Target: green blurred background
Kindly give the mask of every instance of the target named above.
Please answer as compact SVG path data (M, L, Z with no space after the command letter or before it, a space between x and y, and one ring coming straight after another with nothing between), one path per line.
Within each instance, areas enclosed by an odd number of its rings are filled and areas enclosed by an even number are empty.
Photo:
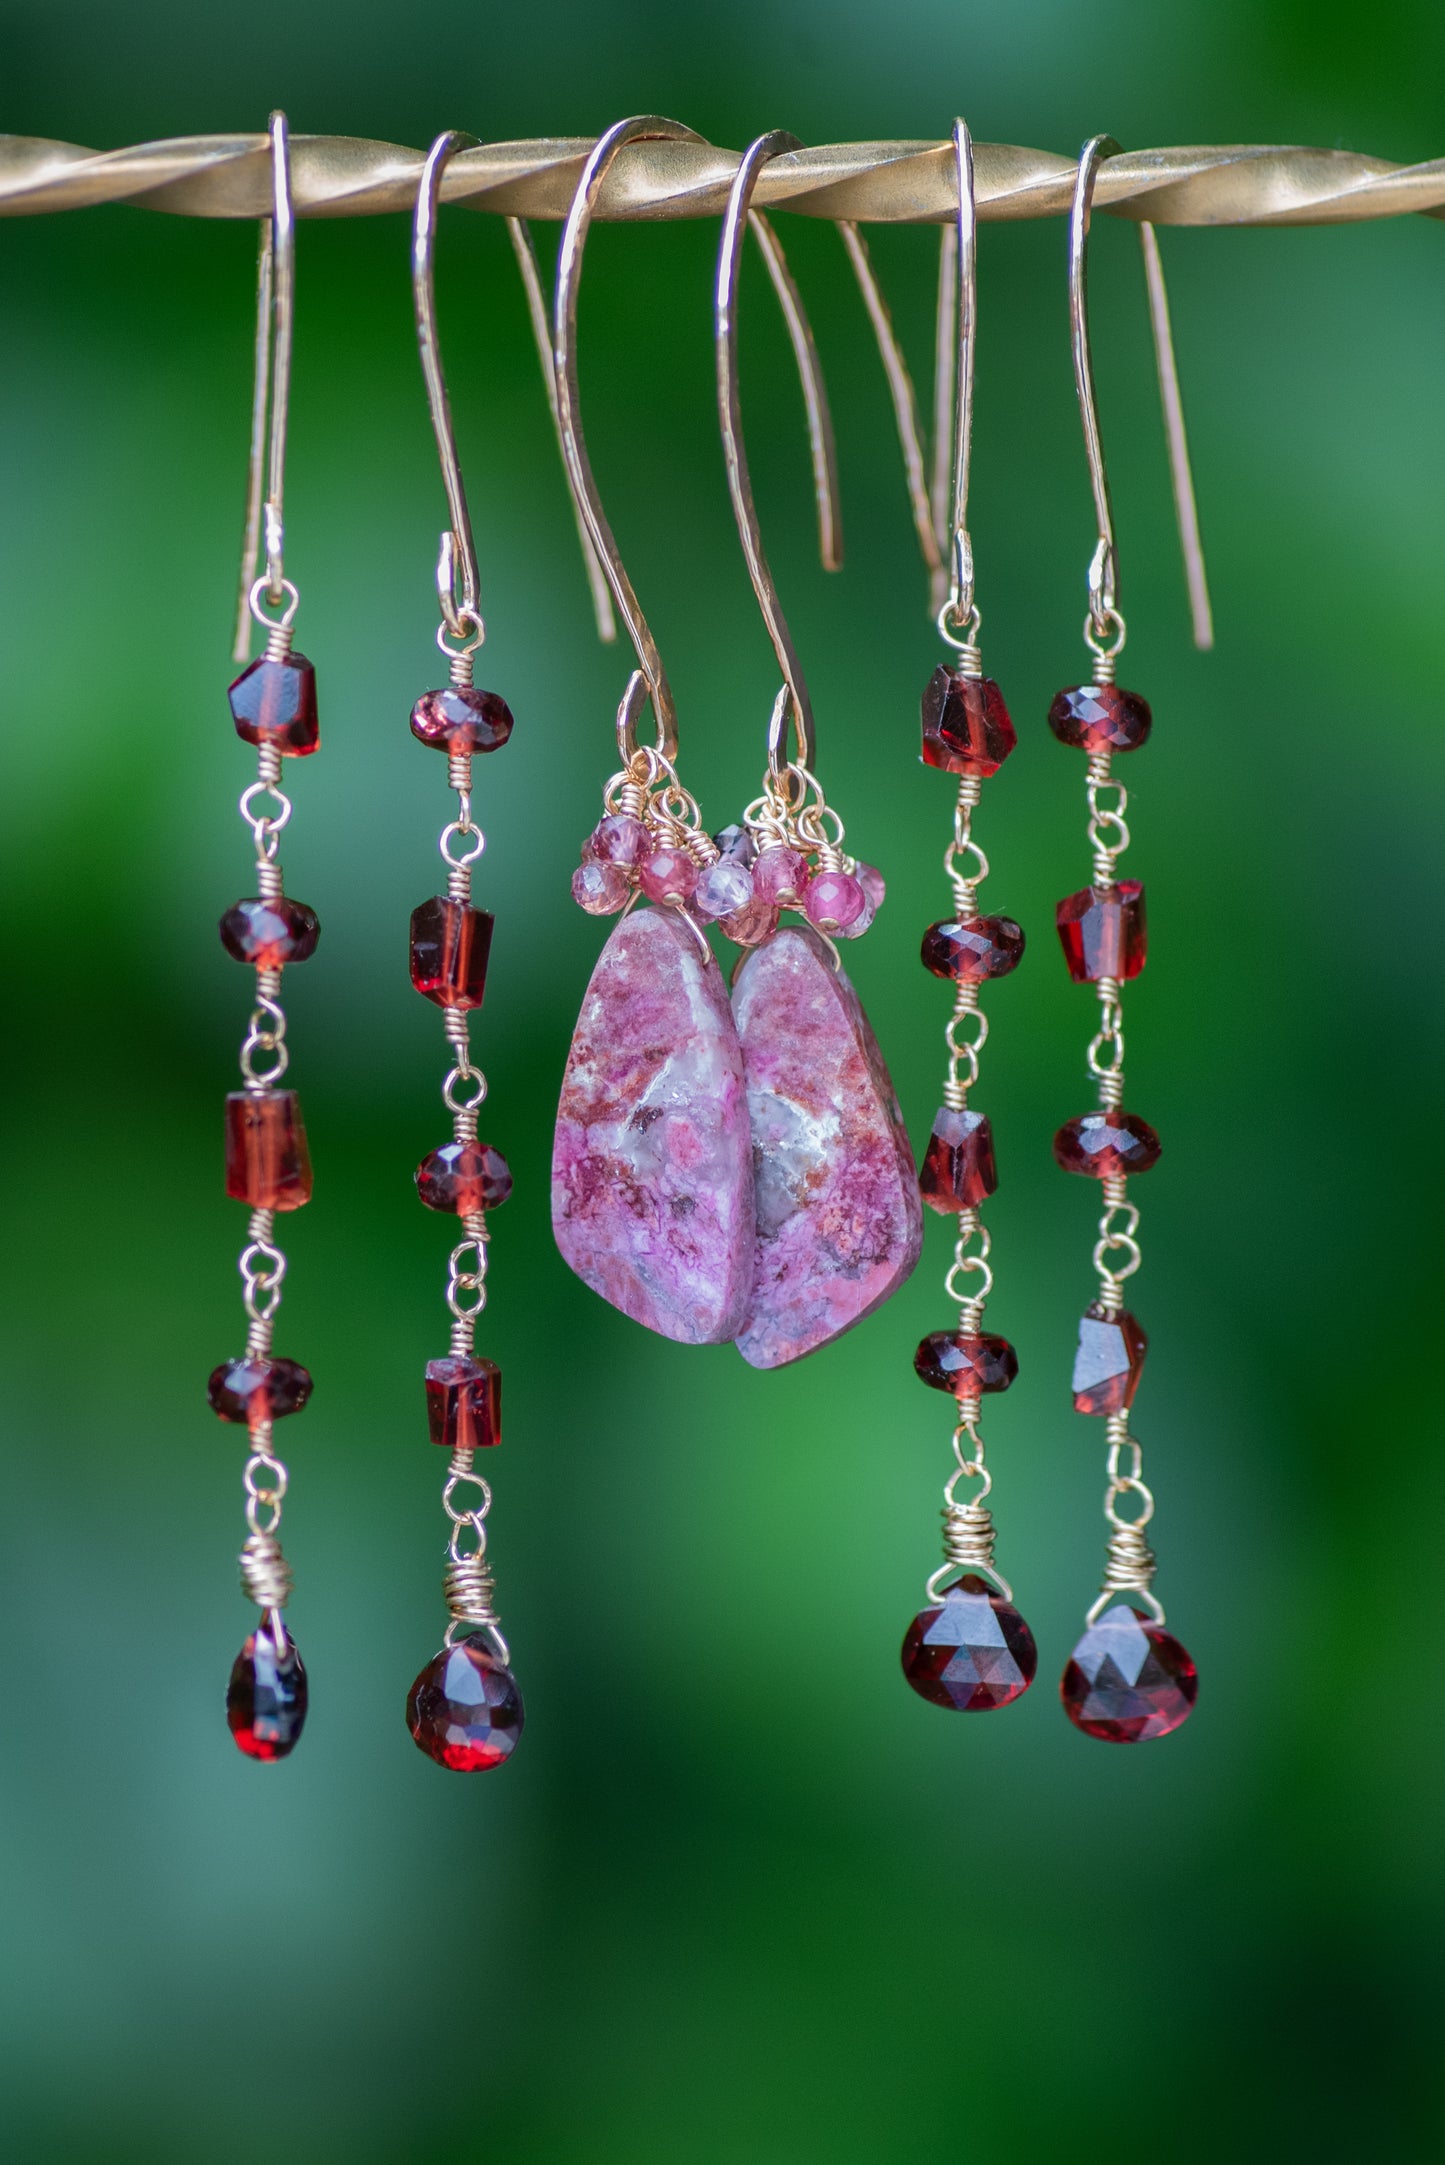
M246 984L215 938L217 914L251 882L233 799L250 771L227 720L228 642L248 424L254 229L123 209L15 220L0 229L4 1348L1 2114L11 2156L232 2162L502 2159L509 2165L909 2165L937 2158L1433 2157L1440 2153L1439 834L1445 313L1440 229L1424 219L1334 229L1163 234L1218 622L1218 652L1191 652L1133 232L1101 219L1094 249L1094 326L1131 636L1126 678L1151 698L1156 732L1129 778L1151 968L1129 1001L1131 1098L1168 1143L1145 1201L1146 1266L1135 1303L1153 1340L1138 1424L1158 1493L1162 1596L1203 1674L1194 1720L1134 1753L1086 1743L1053 1689L1102 1558L1099 1426L1076 1419L1066 1391L1096 1199L1057 1174L1048 1143L1083 1103L1091 1001L1064 980L1049 925L1085 872L1080 771L1042 722L1077 673L1092 528L1068 359L1061 223L985 227L973 526L991 667L1004 683L1022 742L984 805L990 893L1034 944L1020 974L996 990L983 1103L993 1112L1005 1183L993 1210L996 1324L1020 1346L1024 1372L989 1412L1003 1560L1042 1652L1038 1686L995 1720L948 1720L906 1689L896 1648L935 1558L946 1409L915 1383L910 1350L948 1311L945 1227L931 1222L925 1261L887 1310L801 1368L750 1373L729 1348L684 1351L636 1330L561 1266L546 1212L550 1119L598 931L566 893L627 658L597 647L510 253L499 222L448 214L439 251L443 336L479 537L490 630L485 680L520 719L484 773L493 987L476 1037L493 1082L486 1131L512 1159L484 1346L506 1365L509 1444L498 1465L493 1547L530 1725L502 1778L447 1779L414 1751L402 1697L442 1627L437 1459L422 1431L419 1366L444 1340L445 1227L416 1207L411 1168L441 1135L437 1017L410 993L402 946L408 909L435 884L444 774L405 716L437 671L431 583L441 499L412 337L404 218L301 227L287 562L302 590L301 645L318 661L324 756L297 770L285 866L325 937L291 979L294 1070L319 1168L315 1206L290 1224L282 1351L307 1360L316 1400L288 1432L293 1620L313 1681L303 1748L281 1768L244 1763L230 1746L220 1697L249 1615L233 1578L240 1530L236 1434L206 1410L204 1375L240 1338L234 1259L243 1215L219 1191L219 1100L233 1074ZM515 9L296 0L273 18L234 6L0 8L4 126L107 148L149 137L261 127L280 102L297 129L423 143L445 125L511 138L660 109L736 146L768 126L826 140L941 135L961 109L980 139L1072 152L1101 128L1130 143L1337 142L1406 161L1442 150L1443 16L1428 0L739 0ZM780 220L811 310L836 407L848 564L827 582L813 562L800 402L772 301L755 263L743 308L750 448L779 579L815 689L828 788L891 897L850 959L920 1140L939 1082L943 991L915 963L941 882L949 792L915 757L917 696L936 659L883 381L837 236L825 224ZM775 676L732 531L713 416L709 223L597 230L581 330L595 463L681 706L686 774L720 825L754 791ZM936 242L910 229L875 237L879 270L926 385Z

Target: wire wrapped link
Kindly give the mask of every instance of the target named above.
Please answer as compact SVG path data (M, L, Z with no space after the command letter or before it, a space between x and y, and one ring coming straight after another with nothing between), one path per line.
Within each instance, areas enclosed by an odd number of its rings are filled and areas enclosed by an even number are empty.
M253 1532L248 1537L239 1555L240 1583L245 1596L263 1610L282 1609L289 1603L294 1585L293 1574L274 1533Z

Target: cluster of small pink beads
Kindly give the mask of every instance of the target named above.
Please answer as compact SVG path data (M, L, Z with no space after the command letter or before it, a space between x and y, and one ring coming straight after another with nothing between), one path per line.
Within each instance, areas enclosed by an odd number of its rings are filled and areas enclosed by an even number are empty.
M759 845L748 827L727 828L708 845L712 861L701 863L688 848L658 841L641 818L621 811L606 815L587 839L572 884L573 899L591 915L617 914L637 892L654 903L686 909L702 923L717 923L728 938L743 946L759 945L775 931L783 908L799 910L818 931L852 940L867 930L884 898L883 876L868 865L812 867L803 852L770 841Z

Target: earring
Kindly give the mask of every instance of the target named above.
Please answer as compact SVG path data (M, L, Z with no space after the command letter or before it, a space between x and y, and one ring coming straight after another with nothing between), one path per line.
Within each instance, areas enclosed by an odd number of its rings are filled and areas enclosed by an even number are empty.
M558 1248L570 1268L601 1297L649 1329L683 1343L719 1343L734 1337L744 1321L751 1288L754 1238L753 1172L741 1049L720 970L690 908L702 875L719 857L694 800L679 781L677 717L671 689L603 510L582 434L576 351L576 310L584 247L596 198L619 149L647 137L699 141L692 131L657 117L621 121L600 138L582 169L560 243L554 317L558 419L571 486L638 658L616 715L621 766L604 787L602 819L587 842L571 891L583 909L594 915L622 914L590 979L569 1053L557 1119L552 1166L552 1221ZM637 722L649 703L656 723L653 743L639 742ZM643 897L658 906L634 910Z
M998 683L983 676L972 550L967 524L976 323L976 214L971 136L960 118L953 128L959 206L947 282L940 280L940 310L953 314L948 345L939 340L939 373L951 388L939 428L952 447L950 584L937 616L938 631L957 658L935 670L922 701L922 762L959 778L952 833L943 861L954 894L954 915L926 930L920 955L925 969L954 985L954 1009L944 1032L948 1058L943 1104L936 1117L918 1181L929 1207L957 1219L957 1239L944 1290L960 1306L957 1328L929 1334L916 1349L915 1370L924 1383L956 1397L955 1469L944 1489L944 1564L926 1581L926 1606L904 1636L903 1673L914 1690L934 1704L956 1711L987 1711L1010 1704L1031 1685L1038 1665L1035 1641L994 1561L996 1533L988 1501L993 1485L979 1423L982 1395L1007 1389L1017 1375L1017 1355L1007 1339L983 1331L984 1306L994 1284L990 1236L979 1207L998 1187L994 1145L988 1116L968 1106L990 1025L978 999L982 984L1012 972L1024 953L1024 933L1012 918L979 915L978 890L991 868L971 829L983 780L997 772L1017 741ZM968 1503L958 1501L960 1481L979 1483Z
M280 783L282 757L307 757L319 748L315 677L311 663L291 648L299 592L283 571L283 485L294 297L294 237L287 121L279 111L269 119L274 208L261 227L252 443L235 660L248 660L253 619L267 632L265 652L230 685L229 702L239 737L258 749L257 780L241 795L240 811L254 838L257 894L234 904L219 921L222 944L232 957L256 970L256 998L239 1058L243 1088L226 1096L225 1192L251 1209L247 1240L239 1261L248 1326L244 1354L219 1365L209 1377L208 1402L223 1421L247 1424L250 1449L243 1476L248 1533L239 1558L242 1588L262 1613L233 1665L227 1696L227 1722L242 1753L267 1762L289 1755L301 1735L308 1704L307 1674L281 1615L292 1591L292 1576L278 1537L289 1475L275 1448L274 1422L304 1407L313 1387L307 1369L271 1350L288 1260L275 1239L275 1217L311 1200L312 1172L298 1095L279 1085L290 1062L281 992L283 967L312 955L320 932L315 912L285 894L278 845L293 808ZM264 528L265 570L253 579Z
M1087 143L1080 159L1070 224L1069 285L1073 360L1098 528L1083 637L1094 660L1090 683L1058 693L1047 717L1056 738L1089 754L1086 785L1094 872L1090 886L1058 903L1057 926L1071 980L1095 985L1100 1005L1099 1028L1089 1047L1088 1066L1098 1088L1099 1109L1068 1121L1054 1137L1054 1157L1063 1170L1100 1180L1104 1206L1094 1258L1100 1289L1081 1322L1072 1384L1076 1411L1106 1419L1107 1481L1104 1510L1110 1528L1104 1582L1062 1678L1062 1699L1069 1718L1088 1736L1129 1743L1167 1734L1189 1717L1198 1691L1195 1665L1179 1641L1166 1631L1164 1611L1151 1588L1157 1564L1146 1533L1155 1508L1129 1418L1148 1345L1142 1327L1123 1303L1123 1286L1141 1265L1138 1206L1128 1200L1128 1177L1152 1169L1162 1148L1153 1127L1124 1109L1123 983L1140 974L1146 959L1145 897L1139 881L1118 878L1119 859L1130 844L1127 789L1111 775L1113 755L1142 747L1153 725L1148 703L1115 682L1127 630L1118 606L1117 556L1092 374L1086 296L1087 237L1100 155L1120 148L1104 135ZM1208 601L1160 260L1152 227L1143 223L1141 233L1179 520L1198 646L1212 644Z
M912 1152L883 1055L832 941L864 933L883 898L882 877L844 852L844 826L816 779L816 733L808 689L764 551L743 438L738 381L737 280L743 237L751 223L783 302L801 368L814 448L823 563L837 568L831 429L811 332L772 231L751 205L758 174L771 158L800 147L797 137L778 130L757 139L743 156L729 196L717 265L715 321L719 413L730 497L750 579L784 680L770 718L763 791L730 837L727 857L706 879L706 900L724 930L747 949L734 978L733 1008L743 1052L756 1178L757 1241L750 1303L735 1342L744 1359L759 1369L789 1364L834 1339L879 1306L915 1268L923 1239ZM807 922L778 930L782 909L797 910Z

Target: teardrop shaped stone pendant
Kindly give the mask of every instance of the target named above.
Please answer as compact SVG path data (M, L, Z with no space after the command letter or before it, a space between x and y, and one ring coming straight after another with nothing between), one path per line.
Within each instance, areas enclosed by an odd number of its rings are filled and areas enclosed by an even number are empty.
M723 977L701 938L673 912L656 909L630 913L613 929L589 983L569 1053L557 1120L552 1169L552 1228L562 1257L585 1283L623 1313L669 1339L696 1344L730 1341L743 1323L751 1289L754 1243L753 1165L742 1055Z
M850 1328L882 1303L916 1266L922 1246L922 1208L911 1150L886 1063L854 989L816 932L790 925L744 957L734 981L733 1008L744 1059L755 1172L756 1256L751 1303L736 1342L744 1359L757 1368L774 1368L798 1359Z

